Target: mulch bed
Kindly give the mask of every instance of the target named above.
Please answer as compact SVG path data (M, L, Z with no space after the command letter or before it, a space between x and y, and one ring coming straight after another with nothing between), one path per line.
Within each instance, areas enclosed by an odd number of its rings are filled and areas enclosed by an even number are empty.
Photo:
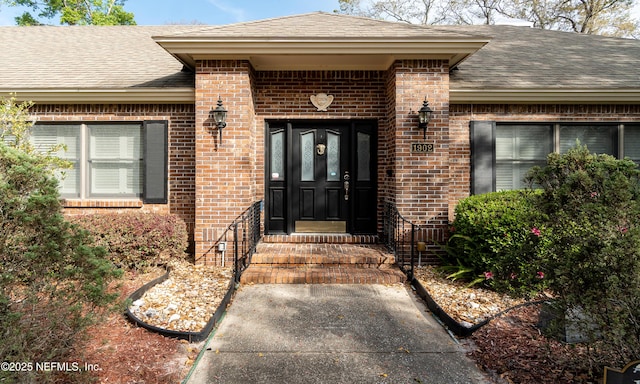
M103 323L92 327L89 331L91 337L78 354L82 362L90 364L98 368L92 374L98 383L159 384L178 383L185 377L199 352L195 346L179 340L162 336L131 324L122 314L113 314ZM127 273L120 291L124 299L136 289L164 273L163 269L157 269L144 274L137 274Z
M493 319L462 341L470 346L469 356L498 383L539 383L543 384L572 383L602 383L602 373L590 376L586 349L579 345L569 345L543 336L538 326L541 305L532 305L511 310ZM203 344L189 344L184 341L165 337L133 325L120 314L114 314L103 324L93 327L90 332L93 337L83 348L82 361L99 366L95 374L98 383L119 383L154 384L177 383L185 378ZM125 298L136 289L165 272L158 270L144 275L128 275L121 289L122 294ZM495 296L486 297L482 294L487 290L473 290L474 301L482 305L479 309L475 304L473 308L474 317L485 304L488 309L495 313ZM460 291L468 302L469 292L453 284L446 297L451 297L451 291ZM454 303L453 299L439 299L434 292L433 297L446 310L448 301ZM500 300L500 311L510 301ZM452 307L451 312L464 312L460 307ZM426 288L429 281L421 281ZM468 320L479 320L483 315Z

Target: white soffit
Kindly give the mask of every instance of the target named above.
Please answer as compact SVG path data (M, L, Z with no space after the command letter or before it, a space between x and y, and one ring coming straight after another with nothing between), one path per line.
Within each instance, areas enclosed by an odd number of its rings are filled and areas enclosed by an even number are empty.
M316 69L385 70L396 60L405 59L440 59L447 60L451 68L487 44L489 40L484 38L432 39L386 39L382 40L358 39L328 39L276 40L268 39L260 40L188 38L184 37L155 37L156 42L181 61L193 69L197 60L212 59L238 59L249 60L257 70L312 70Z

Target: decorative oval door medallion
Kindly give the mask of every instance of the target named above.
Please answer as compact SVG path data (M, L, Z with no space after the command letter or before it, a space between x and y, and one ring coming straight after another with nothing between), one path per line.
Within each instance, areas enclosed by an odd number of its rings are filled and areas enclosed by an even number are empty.
M328 95L324 93L318 93L320 94L310 96L311 103L316 107L318 111L327 111L327 108L330 106L334 99L334 95Z

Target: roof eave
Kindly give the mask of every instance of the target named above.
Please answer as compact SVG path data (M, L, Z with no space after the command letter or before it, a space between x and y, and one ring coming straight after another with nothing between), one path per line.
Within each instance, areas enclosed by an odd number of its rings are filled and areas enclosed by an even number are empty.
M448 60L450 67L453 67L488 43L489 39L480 38L458 39L385 39L381 40L371 39L302 39L298 40L288 39L193 39L168 37L170 38L155 38L157 43L182 62L193 69L197 60L204 59L245 59L255 63L256 69L272 70L285 69L289 70L295 67L298 57L302 63L300 69L315 69L304 62L318 62L312 58L335 57L340 59L332 63L333 69L357 69L357 64L364 57L378 57L378 63L389 63L396 59L431 59L435 58ZM271 65L260 69L261 58L270 58ZM276 64L273 57L282 57L281 64ZM324 64L316 69L327 69ZM386 69L377 64L376 69Z
M618 88L602 89L561 89L551 88L529 89L474 89L454 88L453 83L450 92L450 104L457 104L635 104L640 103L640 88L634 88L622 89Z
M18 88L6 89L0 88L0 96L4 96L15 95L18 100L24 101L28 100L40 104L191 104L195 102L195 88L187 87L179 88L130 88L84 89L76 88L72 89Z

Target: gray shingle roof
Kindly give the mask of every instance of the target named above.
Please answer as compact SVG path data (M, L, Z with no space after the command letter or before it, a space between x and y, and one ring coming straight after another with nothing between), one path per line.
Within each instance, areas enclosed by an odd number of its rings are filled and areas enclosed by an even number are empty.
M111 89L134 88L193 88L194 74L182 71L183 65L153 40L153 36L185 37L191 39L215 37L229 40L251 38L270 40L287 39L337 41L344 39L436 39L451 40L486 36L493 38L486 46L461 63L451 76L451 89L539 89L543 88L584 89L640 89L640 73L636 68L640 58L640 41L509 26L418 26L401 23L393 23L357 17L322 13L314 13L222 26L161 26L155 27L133 26L103 27L90 26L78 27L0 27L0 89Z
M151 36L157 34L177 33L195 29L194 27L176 26L153 27L133 26L105 27L90 26L64 27L44 26L40 27L0 27L0 88L6 89L15 88L78 88L83 89L102 88L157 87L194 87L193 73L182 72L182 64L154 42Z
M401 38L405 39L430 37L435 39L444 38L469 38L469 33L435 27L426 28L421 26L404 23L390 22L361 17L351 16L321 12L288 16L234 24L208 27L195 31L190 31L182 34L193 38L215 36L219 38L239 39L252 38L310 39L325 38L335 39L352 38Z
M640 72L637 67L640 60L640 40L614 38L513 26L457 26L449 28L464 32L476 33L492 37L491 41L484 47L459 65L459 70L451 72L451 88L477 89L532 88L617 89L632 88L640 88Z

